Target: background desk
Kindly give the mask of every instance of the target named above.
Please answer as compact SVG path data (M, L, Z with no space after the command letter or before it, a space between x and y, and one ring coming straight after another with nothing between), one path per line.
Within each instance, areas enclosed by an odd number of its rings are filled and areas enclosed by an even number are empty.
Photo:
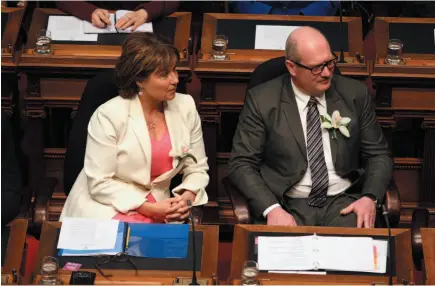
M3 275L7 276L8 282L11 283L13 279L12 278L12 270L16 269L19 281L23 275L24 276L24 269L26 253L26 239L27 229L28 223L26 219L15 219L7 226L9 229L9 236L4 238L2 234L2 239L7 239L5 253L1 253L4 255L4 261L1 272L3 281ZM2 246L2 251L4 250ZM2 244L6 242L2 242Z
M250 250L255 239L255 236L270 236L273 234L282 236L291 235L314 235L359 236L374 237L384 239L388 238L388 229L366 229L331 227L291 227L275 226L253 225L236 225L235 228L231 267L230 282L234 285L240 285L240 278L243 265L243 262L252 256ZM388 284L388 274L357 273L353 274L348 273L344 274L330 273L326 275L280 274L260 272L258 277L263 285L318 284L344 284L348 285L353 284ZM405 282L414 284L413 267L411 249L411 234L410 230L404 229L392 229L392 238L394 246L392 253L394 270L393 283L401 284Z
M114 274L113 278L107 279L101 276L95 268L87 269L82 269L98 273L97 274L96 284L145 284L149 282L165 284L171 284L177 277L184 278L191 278L192 271L176 270L139 270L137 277L134 270L108 269L104 268L104 274ZM197 232L202 232L202 245L197 244L197 250L201 247L202 251L201 264L196 266L200 269L197 273L198 279L206 279L211 284L214 276L217 280L218 252L218 246L219 230L218 226L209 226L199 225L194 227ZM41 237L38 253L38 259L35 267L34 278L33 282L35 283L39 280L38 273L43 256L54 256L57 248L57 239L59 230L61 226L61 222L44 222ZM70 271L62 271L62 276L65 282L69 282ZM60 264L60 269L64 266Z
M375 25L375 31L377 58L373 66L371 77L376 86L376 99L377 111L394 156L395 168L395 181L400 191L402 208L401 213L401 223L405 226L410 225L413 210L419 207L427 207L431 214L431 220L435 222L435 89L435 52L434 39L435 19L413 18L376 18ZM387 48L388 40L394 38L403 41L403 55L407 64L398 66L385 64L384 60L388 53Z
M1 87L1 107L4 112L10 116L12 116L14 110L17 111L18 103L18 84L17 63L20 54L17 50L17 48L20 44L22 40L22 35L20 32L20 28L22 24L25 8L16 8L2 7L1 12L1 34L2 38L1 47L1 78L2 82Z
M63 182L63 161L65 157L65 148L70 128L87 80L103 70L112 69L121 53L121 47L118 35L114 36L116 41L101 45L96 43L84 43L52 42L53 54L47 55L34 54L37 32L47 27L49 15L66 15L58 9L43 9L37 8L34 12L28 40L18 67L25 77L27 85L25 93L21 95L24 103L23 111L27 117L23 145L29 160L29 185L34 187L40 186L44 176L57 178L59 182ZM191 19L191 13L185 12L177 12L158 22L153 24L155 33L170 39L179 50L181 59L177 69L180 77L179 92L185 92L185 83L190 80L191 72L189 65L190 58L188 53ZM50 220L57 220L64 204L66 198L63 190L63 183L58 183L51 201L49 215ZM128 34L118 34L125 39Z

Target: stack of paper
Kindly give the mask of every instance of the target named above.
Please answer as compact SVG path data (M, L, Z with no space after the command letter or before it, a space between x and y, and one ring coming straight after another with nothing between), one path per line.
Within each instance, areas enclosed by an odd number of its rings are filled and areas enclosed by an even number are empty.
M380 273L386 273L387 249L387 241L381 240L375 240L370 237L352 237L320 236L315 235L311 236L273 237L258 237L258 261L260 270L277 271L297 271L320 270L369 272Z
M59 256L86 256L106 254L111 255L123 252L124 242L125 224L121 223L117 220L111 220L80 218L65 218L62 223L60 234L57 247L59 250Z

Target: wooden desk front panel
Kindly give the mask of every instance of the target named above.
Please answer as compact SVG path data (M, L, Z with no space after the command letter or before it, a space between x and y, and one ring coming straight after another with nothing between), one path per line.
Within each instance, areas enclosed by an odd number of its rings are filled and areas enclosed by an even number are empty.
M401 222L407 224L411 222L412 211L420 205L424 204L429 207L431 213L435 213L435 163L433 159L435 154L435 51L433 44L433 32L435 25L435 19L379 17L375 22L375 33L377 57L371 75L377 91L377 104L380 114L386 118L390 118L389 142L392 149L396 164L395 178L401 195L402 205ZM384 61L388 53L387 45L390 38L397 38L403 41L403 51L404 65L387 65Z
M435 228L422 228L421 231L423 251L425 267L426 277L426 285L435 285Z

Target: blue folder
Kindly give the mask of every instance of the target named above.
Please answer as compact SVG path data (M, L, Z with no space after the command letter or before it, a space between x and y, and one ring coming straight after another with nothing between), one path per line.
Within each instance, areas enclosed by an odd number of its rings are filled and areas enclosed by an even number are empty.
M158 258L186 258L188 249L189 228L189 224L151 224L129 223L128 228L129 228L127 236L126 251L129 255L141 257Z

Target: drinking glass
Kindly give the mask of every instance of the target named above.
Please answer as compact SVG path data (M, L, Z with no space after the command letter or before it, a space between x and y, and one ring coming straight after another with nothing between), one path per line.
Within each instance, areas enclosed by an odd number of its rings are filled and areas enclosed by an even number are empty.
M52 40L51 37L51 33L49 30L43 29L37 33L37 37L36 44L35 52L39 54L49 54L52 52L51 48L51 44Z
M385 60L386 63L389 64L394 65L398 65L403 64L402 53L403 48L403 44L401 40L397 39L390 39L388 43L388 54Z
M242 269L241 280L241 284L244 285L259 285L257 278L259 271L258 263L256 261L248 260L249 261L245 261Z
M212 53L213 59L218 60L225 60L227 55L227 50L228 40L226 36L222 35L216 35L212 43Z
M55 257L47 256L45 257L44 257L41 264L39 285L40 284L45 285L56 285L58 281L58 274L59 266L58 261Z

